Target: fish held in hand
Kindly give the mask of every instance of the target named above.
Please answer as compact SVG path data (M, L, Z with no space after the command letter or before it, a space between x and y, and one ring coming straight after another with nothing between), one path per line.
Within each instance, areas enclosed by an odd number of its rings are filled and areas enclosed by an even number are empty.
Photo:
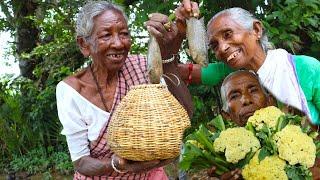
M203 18L199 19L197 19L193 17L189 18L191 19L187 19L187 30L186 34L188 42L190 55L192 56L193 60L193 61L202 66L206 67L208 64L208 51L207 36L204 24L204 20Z
M161 77L163 73L162 60L160 48L158 43L156 39L153 35L150 35L150 38L148 47L147 62L148 65L147 66L149 78L151 83L154 84L159 84L160 82L160 77Z

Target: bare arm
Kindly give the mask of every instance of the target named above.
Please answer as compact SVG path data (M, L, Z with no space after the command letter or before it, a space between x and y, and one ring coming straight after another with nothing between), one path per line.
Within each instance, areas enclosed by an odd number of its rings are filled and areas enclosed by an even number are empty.
M168 86L169 91L173 94L178 101L182 104L187 111L190 118L192 117L193 113L193 108L192 97L187 87L187 86L181 77L179 71L178 73L178 68L177 63L175 60L174 62L168 63L163 65L164 71L164 73L169 77L165 77L166 83ZM179 80L176 79L179 78Z
M153 34L157 41L159 45L161 52L162 59L166 59L170 58L174 55L178 54L181 45L182 39L183 39L179 33L178 27L174 24L171 24L170 31L163 26L168 22L168 17L162 14L156 13L151 15L150 20L145 23L149 32ZM165 80L168 86L169 91L173 94L184 107L187 110L189 117L192 117L193 111L193 107L191 95L178 70L177 58L173 61L168 63L163 64L163 71L165 75Z
M112 158L108 158L101 160L87 156L85 156L74 162L75 169L82 174L86 175L87 176L97 176L106 175L112 173L114 170L111 164L111 160L113 159L115 168L121 171L122 172L137 173L141 172L145 172L158 167L161 167L172 162L175 159L161 160L163 161L158 160L148 161L130 161L122 158L114 154Z
M80 172L80 173L88 176L103 175L111 173L113 170L111 164L111 159L105 159L101 160L93 158L88 156L84 156L77 160L73 163L76 171Z
M200 84L201 82L201 66L197 64L193 64L192 67L193 65L191 72L189 69L189 64L178 64L177 66L177 70L178 70L181 77L184 82L187 82L191 84ZM189 75L191 75L191 82L189 82Z

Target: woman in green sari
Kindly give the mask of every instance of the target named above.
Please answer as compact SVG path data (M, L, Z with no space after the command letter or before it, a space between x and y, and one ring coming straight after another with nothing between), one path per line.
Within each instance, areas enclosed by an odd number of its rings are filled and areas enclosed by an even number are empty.
M217 59L221 60L224 62L212 63L207 67L201 67L198 65L178 64L180 73L187 82L192 83L201 83L207 85L217 85L227 75L231 72L237 69L243 69L252 70L258 74L261 84L273 94L279 101L292 106L300 110L306 114L314 125L320 125L320 62L314 58L302 55L293 55L282 49L275 49L269 41L264 28L260 20L256 19L252 14L245 10L240 8L230 8L222 11L214 15L207 25L208 36L210 49L213 51ZM185 37L185 28L186 30L185 20L191 16L199 16L199 11L197 3L188 0L184 0L176 10L177 23L181 37Z

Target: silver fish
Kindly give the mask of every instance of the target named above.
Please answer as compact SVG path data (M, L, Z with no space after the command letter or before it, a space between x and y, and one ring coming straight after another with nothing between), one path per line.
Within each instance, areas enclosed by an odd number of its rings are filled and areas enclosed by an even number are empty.
M187 19L187 30L186 34L188 42L190 55L191 55L193 59L196 63L206 67L208 64L208 51L207 36L204 24L204 20L202 17L200 20L193 17Z
M159 84L160 82L160 77L161 77L163 73L162 60L160 48L158 43L155 37L150 34L150 38L148 47L147 62L147 68L150 81L153 84Z

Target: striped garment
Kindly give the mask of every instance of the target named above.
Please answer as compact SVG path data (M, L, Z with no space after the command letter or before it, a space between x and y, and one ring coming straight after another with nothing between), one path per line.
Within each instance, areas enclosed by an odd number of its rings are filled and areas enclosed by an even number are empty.
M126 60L124 66L119 70L118 75L118 82L111 112L109 119L111 119L113 113L116 107L120 102L122 98L126 95L131 86L141 84L145 84L149 83L147 76L147 68L146 61L145 57L136 55L129 55ZM106 180L104 179L113 180L130 180L137 179L158 180L167 179L165 174L163 168L157 168L147 172L136 174L130 173L120 174L114 171L112 173L102 176L87 176L83 175L78 172L75 172L74 177L75 180ZM107 128L110 121L109 120L107 126L102 129L98 138L96 141L90 143L90 156L94 158L103 159L107 157L110 158L113 154L107 144L106 139Z

